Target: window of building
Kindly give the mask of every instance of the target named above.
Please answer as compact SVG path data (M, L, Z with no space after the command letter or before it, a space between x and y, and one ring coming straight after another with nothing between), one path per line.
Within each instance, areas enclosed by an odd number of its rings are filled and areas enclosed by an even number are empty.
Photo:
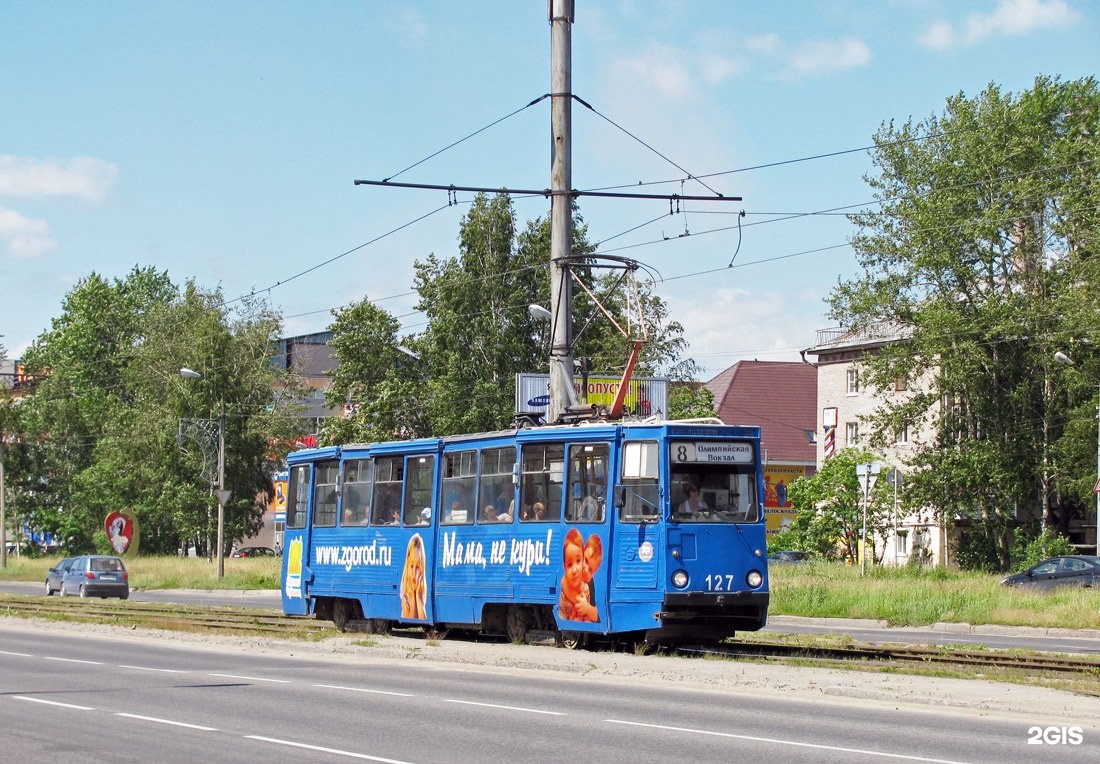
M859 439L858 422L850 422L846 424L846 445L851 446L857 444Z
M908 425L903 425L895 430L895 444L902 445L909 443L909 429Z
M847 395L856 395L859 391L859 379L858 370L854 368L847 369Z

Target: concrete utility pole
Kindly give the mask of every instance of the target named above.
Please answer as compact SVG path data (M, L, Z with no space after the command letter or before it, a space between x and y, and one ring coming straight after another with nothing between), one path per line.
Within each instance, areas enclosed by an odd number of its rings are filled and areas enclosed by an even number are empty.
M552 29L552 81L551 86L552 108L551 247L551 299L550 402L547 416L550 423L559 419L568 407L577 404L571 343L571 284L568 261L571 254L571 208L572 204L571 149L571 28L574 18L574 0L549 0L549 19Z

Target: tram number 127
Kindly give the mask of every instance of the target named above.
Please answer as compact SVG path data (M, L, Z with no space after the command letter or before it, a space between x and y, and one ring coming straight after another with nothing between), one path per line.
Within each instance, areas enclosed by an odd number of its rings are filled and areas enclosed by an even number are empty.
M734 587L735 574L718 574L716 575L707 575L705 579L707 591L732 591Z

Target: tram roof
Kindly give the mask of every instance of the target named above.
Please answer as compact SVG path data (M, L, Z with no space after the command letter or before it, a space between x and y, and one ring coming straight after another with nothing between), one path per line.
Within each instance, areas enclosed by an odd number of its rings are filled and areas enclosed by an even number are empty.
M380 455L391 453L432 453L449 444L496 441L533 442L566 438L611 437L621 431L644 430L656 437L663 432L674 437L703 437L717 435L733 437L760 438L760 428L756 426L727 425L717 420L648 420L615 421L589 421L566 425L552 425L453 435L434 438L357 443L291 452L287 459L292 462L302 459L336 458L340 454L358 453Z

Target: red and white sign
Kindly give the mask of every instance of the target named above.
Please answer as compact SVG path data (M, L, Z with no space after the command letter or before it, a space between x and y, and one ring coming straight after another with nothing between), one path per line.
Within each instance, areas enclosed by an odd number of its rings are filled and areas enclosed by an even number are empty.
M824 458L828 458L835 454L835 426L826 426L823 441Z
M132 518L122 512L111 512L105 520L105 530L115 553L119 555L125 554L131 544L134 534L134 523Z

